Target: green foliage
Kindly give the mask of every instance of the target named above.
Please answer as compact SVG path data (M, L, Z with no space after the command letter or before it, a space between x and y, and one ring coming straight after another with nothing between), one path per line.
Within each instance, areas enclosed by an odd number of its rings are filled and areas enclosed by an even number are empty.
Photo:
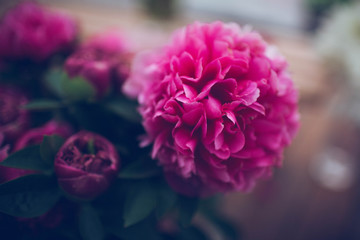
M64 105L60 102L56 100L48 99L38 99L40 100L35 100L30 102L23 107L26 109L32 111L44 111L55 110L64 107Z
M60 193L54 178L42 175L29 175L1 184L0 187L0 211L7 214L18 217L30 218L40 216L49 211L53 207L60 197Z
M79 230L83 240L103 240L105 237L103 226L97 212L96 211L91 205L86 203L81 206L79 216Z
M155 209L157 201L157 196L156 192L148 182L142 182L138 183L133 183L131 187L127 193L124 208L124 226L127 227L139 222L144 219Z
M56 95L61 98L67 101L82 101L89 100L94 98L96 94L94 87L88 82L81 77L77 77L71 78L67 75L65 71L58 69L54 69L49 71L45 78L46 84L51 91Z
M3 161L0 164L1 165L3 166L17 168L31 170L43 171L47 171L51 170L51 165L48 164L48 162L44 161L40 153L40 146L38 145L33 145L35 146L30 146L23 149L15 152L9 156Z

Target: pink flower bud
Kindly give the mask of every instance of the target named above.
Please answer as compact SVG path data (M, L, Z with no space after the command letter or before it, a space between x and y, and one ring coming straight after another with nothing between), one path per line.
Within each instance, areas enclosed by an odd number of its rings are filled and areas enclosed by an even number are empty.
M91 83L96 90L98 97L102 97L109 91L112 83L116 89L120 89L122 84L128 75L129 69L129 53L125 45L122 37L116 32L108 32L94 37L87 42L68 58L65 64L65 68L70 77L81 76Z
M120 166L120 160L116 150L112 143L103 137L97 134L85 131L82 131L68 138L67 140L60 149L56 157L54 165L56 174L58 178L58 182L61 188L67 193L75 198L84 199L93 199L105 191L106 191L112 181L116 176Z
M29 115L27 111L22 108L28 101L26 97L22 93L16 89L4 86L0 86L0 134L4 135L5 141L11 141L17 138L27 128L29 119Z
M77 30L75 22L68 16L64 14L56 12L53 12L33 2L23 2L7 12L0 24L0 59L9 59L13 60L22 59L29 59L37 61L41 61L56 53L69 49L75 41Z
M32 144L38 144L42 142L44 136L47 135L51 135L55 134L60 136L64 138L68 138L71 135L72 131L71 127L66 123L56 122L58 121L52 120L40 127L31 129L26 132L16 141L14 149L16 151L21 149Z

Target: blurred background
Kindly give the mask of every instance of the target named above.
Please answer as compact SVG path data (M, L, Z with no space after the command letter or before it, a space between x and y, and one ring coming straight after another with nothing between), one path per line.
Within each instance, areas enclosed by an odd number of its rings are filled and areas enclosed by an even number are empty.
M166 42L170 34L174 29L197 20L202 21L222 20L236 22L242 25L250 25L262 34L269 43L276 45L288 60L291 73L300 93L301 128L293 144L285 153L283 168L274 170L274 179L260 182L252 193L247 194L237 193L226 195L220 207L224 216L237 225L245 240L311 240L360 239L360 95L358 91L360 87L360 4L353 0L168 0L42 0L45 4L75 16L81 24L83 37L112 28L119 28L129 40L134 51L156 47ZM2 12L17 1L0 0ZM201 219L194 220L201 225ZM218 239L215 234L212 239Z

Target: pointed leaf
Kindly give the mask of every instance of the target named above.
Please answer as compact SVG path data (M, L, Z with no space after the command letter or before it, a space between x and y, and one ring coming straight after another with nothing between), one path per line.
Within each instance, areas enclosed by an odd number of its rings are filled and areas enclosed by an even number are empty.
M179 222L181 226L186 227L190 225L193 218L198 208L198 202L199 202L197 198L192 198L183 196L179 196L178 200Z
M168 186L164 184L165 185L161 186L158 190L158 199L156 209L156 215L159 219L175 206L177 199L177 194L173 191Z
M150 184L141 184L137 186L133 186L131 190L128 193L126 197L124 209L124 226L127 227L139 222L147 217L154 209L156 205L157 197L156 192L152 189Z
M39 111L45 111L57 109L64 107L64 105L60 102L55 100L47 99L43 99L39 100L35 100L30 102L23 107L28 110Z
M129 99L121 98L119 98L109 102L105 105L107 109L120 117L132 122L138 123L141 122L141 117L137 110L138 105L137 102L133 101Z
M80 77L75 77L77 78L70 78L72 79L66 78L64 79L62 85L62 95L63 95L65 99L72 101L81 101L90 99L95 97L96 92L94 87L88 82L84 79Z
M52 208L58 200L61 194L57 186L56 179L42 175L29 175L4 183L0 185L0 212L2 212L13 216L29 218L34 217L41 216Z
M43 140L40 146L40 154L44 162L48 165L52 166L55 158L55 156L60 148L64 142L64 139L56 135L52 135L50 136L45 136L44 135Z
M2 166L18 168L30 170L45 171L47 171L52 170L50 165L43 161L40 152L40 146L38 145L33 145L20 150L13 153L0 163Z
M160 174L162 169L158 167L152 159L147 158L144 160L140 160L129 164L122 169L118 175L119 178L126 179L139 179L152 177Z
M105 234L104 231L103 226L97 213L95 209L89 204L85 204L81 206L79 217L79 230L81 235L84 240L101 240L105 238Z

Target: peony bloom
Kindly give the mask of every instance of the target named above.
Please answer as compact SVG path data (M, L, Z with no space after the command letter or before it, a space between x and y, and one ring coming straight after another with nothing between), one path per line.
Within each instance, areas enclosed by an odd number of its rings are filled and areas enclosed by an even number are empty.
M67 124L65 123L61 123L54 120L52 120L40 127L31 129L26 132L16 141L14 149L16 151L21 149L32 144L38 144L42 142L44 136L47 135L58 135L64 138L68 138L71 135L72 131L71 127Z
M104 192L109 186L112 180L115 178L120 166L120 161L115 148L108 140L101 136L90 132L82 131L70 137L67 140L60 149L56 157L54 165L56 174L58 178L58 182L61 188L71 196L82 199L92 199Z
M287 63L275 50L264 42L260 35L247 29L243 29L235 24L224 24L220 22L208 23L194 23L176 32L171 43L160 51L138 58L134 65L138 69L132 69L132 74L126 85L139 88L124 87L124 91L131 96L138 94L143 124L147 134L141 144L153 143L152 157L157 159L159 164L163 166L168 183L177 191L183 194L204 196L218 192L234 191L247 191L253 187L257 179L269 176L273 166L280 166L284 147L290 144L299 126L298 101L298 94L287 71Z
M112 84L114 84L116 88L120 88L124 80L127 78L129 70L129 54L123 39L119 33L115 32L108 32L94 37L87 42L67 59L65 65L66 70L70 77L82 76L92 84L96 90L98 97L104 96L109 91Z
M5 141L11 141L17 138L27 128L29 119L29 115L27 111L22 108L28 101L26 97L19 91L13 88L4 86L0 86L0 134L4 135Z
M75 22L68 16L64 14L50 11L33 2L23 2L7 12L0 24L0 59L6 60L29 59L37 61L41 61L56 53L69 49L75 41L77 30Z

